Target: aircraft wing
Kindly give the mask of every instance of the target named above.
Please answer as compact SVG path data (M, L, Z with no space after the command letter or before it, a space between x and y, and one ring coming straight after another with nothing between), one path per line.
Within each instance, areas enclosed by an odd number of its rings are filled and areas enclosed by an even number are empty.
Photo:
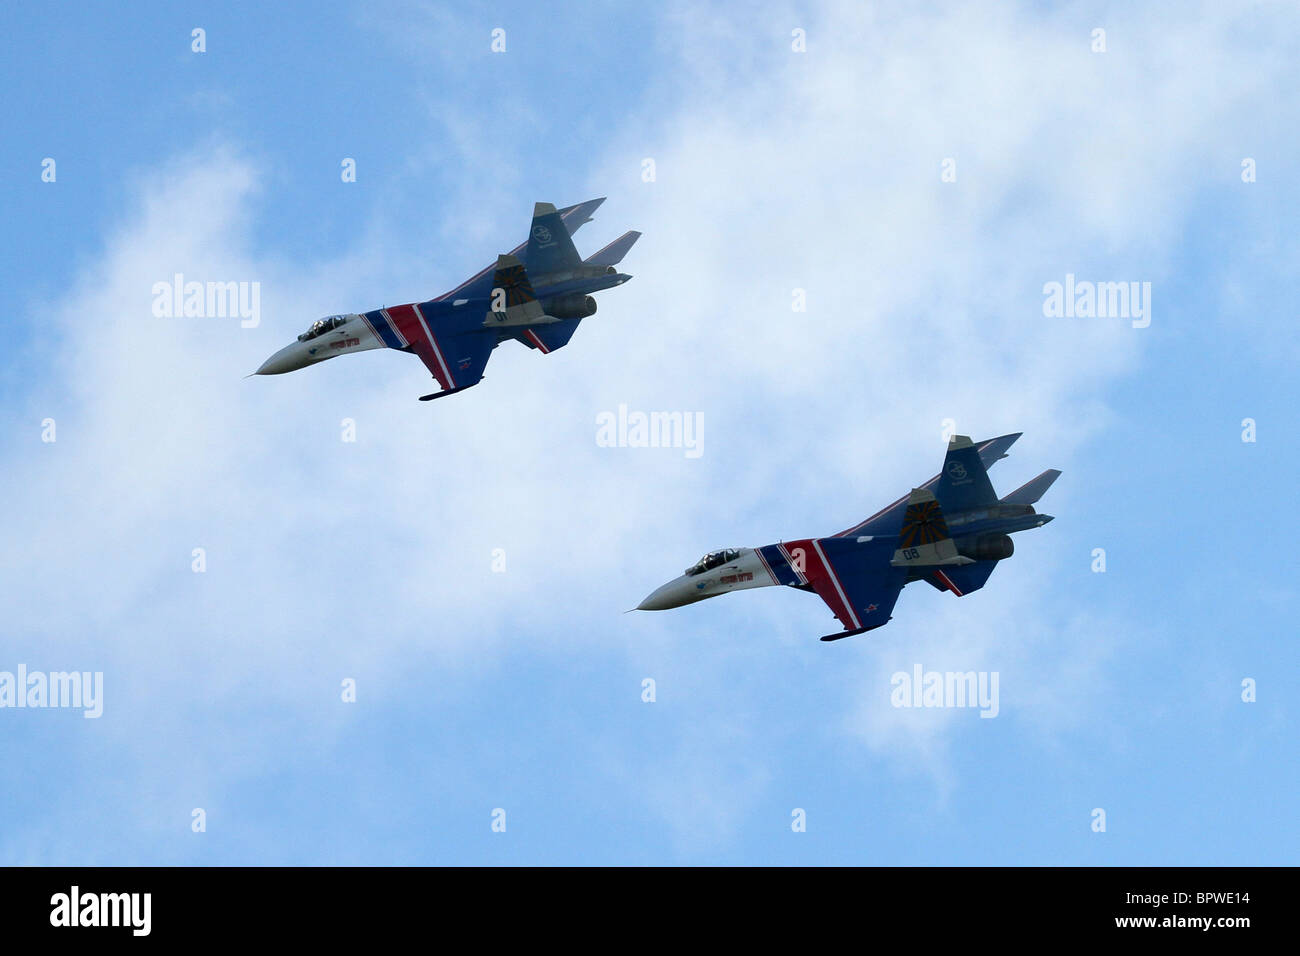
M792 567L801 570L807 585L825 602L844 627L843 632L823 637L824 641L834 640L870 630L888 623L893 608L907 580L908 569L890 566L889 560L896 542L891 538L874 541L861 541L855 538L833 537L786 542L781 546L789 556Z
M390 347L412 352L419 357L444 390L421 398L426 400L468 388L482 379L484 369L497 340L495 332L483 326L483 314L474 309L458 309L436 300L419 304L398 306L366 313L365 320Z
M421 400L428 400L463 390L477 384L483 377L484 370L497 341L495 334L490 330L478 328L473 330L452 334L436 333L427 344L413 344L413 349L438 381L444 390L425 396L421 396Z
M492 274L497 266L494 262L452 290L438 297L433 301L445 301L460 298L484 297L490 294ZM584 223L591 221L594 212L606 199L603 197L566 207L555 212L561 219L570 238ZM526 251L533 238L531 231L529 239L514 248L508 255L520 258ZM573 246L570 239L569 246Z
M834 537L844 537L879 534L894 534L900 528L909 497L905 495L855 526L837 533ZM973 446L982 467L986 470L999 460L1007 456L1007 450L1023 433L1013 433L984 441ZM947 471L933 477L919 487L939 494L939 483ZM986 473L983 481L987 483ZM946 459L945 466L950 465ZM992 500L997 500L995 495Z

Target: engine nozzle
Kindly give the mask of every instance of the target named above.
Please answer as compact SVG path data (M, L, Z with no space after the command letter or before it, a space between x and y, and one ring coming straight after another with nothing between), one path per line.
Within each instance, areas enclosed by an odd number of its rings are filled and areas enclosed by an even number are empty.
M596 300L591 295L571 294L552 298L545 306L546 314L558 319L582 319L595 314L597 310Z
M1014 552L1014 543L1009 535L1000 533L992 533L965 537L956 542L959 554L977 561L997 561L1011 557Z

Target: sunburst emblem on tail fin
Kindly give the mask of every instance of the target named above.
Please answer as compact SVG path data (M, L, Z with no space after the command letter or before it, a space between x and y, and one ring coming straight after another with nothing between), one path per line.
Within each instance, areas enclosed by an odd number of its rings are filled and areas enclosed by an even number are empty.
M948 528L938 503L931 494L927 500L916 495L919 489L914 489L913 496L918 499L910 502L906 510L900 536L900 543L903 548L911 548L939 542L948 538Z

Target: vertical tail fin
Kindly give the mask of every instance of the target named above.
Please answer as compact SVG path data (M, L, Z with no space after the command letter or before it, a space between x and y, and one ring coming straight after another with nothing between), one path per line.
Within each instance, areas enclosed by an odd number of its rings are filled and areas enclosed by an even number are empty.
M500 255L494 273L489 312L483 324L492 326L525 325L544 319L544 312L536 296L524 266L519 259L511 255Z
M935 490L935 494L944 507L952 511L961 511L997 503L997 496L988 477L987 470L978 450L968 436L954 435L950 441L942 472Z
M956 546L950 537L940 505L933 493L925 489L912 489L899 536L899 545L891 560L891 565L916 567L969 564L973 560L958 555Z
M535 274L544 274L574 269L581 264L581 259L577 252L563 219L551 203L537 202L535 206L529 237L523 258L526 268Z

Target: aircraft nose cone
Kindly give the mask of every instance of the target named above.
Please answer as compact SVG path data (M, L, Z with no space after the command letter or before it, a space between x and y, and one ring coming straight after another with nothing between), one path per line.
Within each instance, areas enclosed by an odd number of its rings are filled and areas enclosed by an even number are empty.
M658 588L649 595L637 606L636 610L663 610L678 607L688 602L683 594L680 580L675 580Z
M301 366L301 362L296 354L293 346L289 346L280 350L271 356L253 374L262 375L281 374L295 369Z

